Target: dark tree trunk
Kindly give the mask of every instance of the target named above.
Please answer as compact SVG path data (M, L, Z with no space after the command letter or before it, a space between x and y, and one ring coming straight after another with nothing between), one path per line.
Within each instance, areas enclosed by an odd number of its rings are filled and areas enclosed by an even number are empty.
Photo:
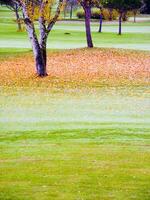
M122 33L122 12L120 12L119 21L119 33L117 34L121 35Z
M44 57L43 56L46 52L42 50L38 41L36 34L35 29L31 21L27 18L25 18L25 22L27 29L28 34L31 41L33 51L36 65L36 71L38 75L38 76L42 77L47 76L46 67L46 61L44 61Z
M99 24L99 31L97 31L101 33L102 31L102 27L103 17L102 13L100 13Z
M71 5L70 8L70 19L72 19L73 9L73 5Z
M122 21L124 21L124 22L128 20L127 11L124 11L122 15Z
M92 49L93 45L91 33L90 23L91 13L91 7L87 6L85 8L84 6L85 16L85 25L86 31L87 45L90 49L91 47Z
M36 68L38 76L42 77L47 76L46 67L45 62L43 56L43 54L46 52L42 51L39 47L36 46L38 45L35 45L35 48L34 52L35 50L34 56L35 54Z
M17 8L15 11L17 23L18 25L18 31L21 31L22 30L20 18Z
M42 48L41 51L43 58L44 63L45 65L45 69L47 65L47 54L46 47L44 48Z
M136 23L136 16L137 12L134 10L133 14L134 12L134 23Z
M112 17L113 11L113 9L111 7L109 10L109 21L112 21L113 19L113 15Z
M45 68L45 75L47 75L46 71L47 61L47 52L46 48L47 38L43 38L43 40L42 40L40 45L42 57L43 57L43 60Z
M48 32L46 30L45 22L43 18L41 17L39 20L40 34L40 40L39 44L41 49L41 54L42 52L43 59L45 66L46 69L47 61L47 53L46 48L47 44Z
M136 14L134 14L134 23L136 23Z

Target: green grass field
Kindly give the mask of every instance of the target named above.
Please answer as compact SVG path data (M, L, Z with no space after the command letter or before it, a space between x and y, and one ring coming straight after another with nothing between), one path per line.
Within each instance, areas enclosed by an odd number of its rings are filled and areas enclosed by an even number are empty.
M1 195L0 199L45 199L73 200L78 199L92 200L107 199L125 199L148 200L150 195L149 190L149 183L150 179L149 170L149 143L150 139L149 132L150 128L149 123L149 96L147 88L139 87L128 88L105 88L94 90L83 91L71 90L59 92L51 92L48 90L42 93L40 89L33 92L25 92L23 88L9 92L1 91L0 106L1 104L0 121L1 147Z
M18 68L18 57L22 58L30 53L30 45L25 32L20 33L16 31L16 25L8 18L9 12L0 12L0 67L4 66L0 71L0 163L0 200L150 200L150 169L149 165L150 161L150 120L149 83L145 80L144 84L124 84L108 86L109 78L103 83L92 82L88 85L82 82L71 82L55 77L38 80L31 76L29 82L35 80L36 84L23 84L20 73L16 71L17 80L13 82L12 86L1 81L4 75L5 65L10 60L10 65L16 62ZM110 47L129 48L139 50L148 50L139 53L148 56L150 48L150 22L144 22L135 24L129 23L124 25L125 33L120 37L113 31L117 30L117 25L104 25L105 32L101 34L97 33L97 24L92 24L94 42L97 47ZM72 24L58 23L50 35L48 43L48 47L50 48L49 57L55 49L73 48L86 46L84 30L83 24L73 23ZM6 78L13 77L13 70L8 70ZM49 87L53 81L55 78L55 87ZM29 62L25 57L24 62ZM66 36L66 32L72 33ZM57 54L61 54L60 50Z
M149 21L137 23L131 23L133 22L123 24L123 35L121 36L117 35L118 29L118 24L110 24L104 23L103 29L103 33L98 33L98 23L92 23L92 30L93 40L96 47L107 47L131 49L146 50L150 50L150 19ZM84 27L84 22L58 22L54 27L49 37L48 44L48 48L55 49L65 49L86 47L86 43ZM13 17L12 13L8 12L0 11L0 48L27 48L27 49L31 48L30 42L28 40L26 32L20 33L16 31L17 27L15 23L10 17Z

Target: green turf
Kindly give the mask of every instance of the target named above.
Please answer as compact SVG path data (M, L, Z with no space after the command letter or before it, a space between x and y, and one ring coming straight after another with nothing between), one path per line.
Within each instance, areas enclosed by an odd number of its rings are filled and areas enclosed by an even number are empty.
M150 21L145 21L147 22L133 23L131 22L123 23L123 35L121 36L117 35L118 29L118 24L109 24L105 23L103 27L103 33L98 33L98 22L94 22L91 27L92 31L93 41L96 47L107 47L131 49L146 50L150 50ZM73 48L86 47L86 43L84 22L71 22L58 22L54 27L52 31L49 36L48 43L48 48L55 49ZM28 39L26 32L20 32L22 33L16 31L17 27L16 23L12 20L13 14L7 11L0 12L0 48L6 48L10 49L17 48L25 48L30 49L31 45Z
M1 195L0 199L22 200L26 199L61 200L73 200L80 199L89 200L110 199L119 200L140 199L149 200L149 183L150 179L149 170L149 144L150 138L149 133L150 129L149 122L149 95L146 87L138 87L110 88L112 87L90 90L70 90L52 91L40 89L31 92L22 88L10 90L1 88L0 106L1 104L0 121L1 147L1 183L0 187Z

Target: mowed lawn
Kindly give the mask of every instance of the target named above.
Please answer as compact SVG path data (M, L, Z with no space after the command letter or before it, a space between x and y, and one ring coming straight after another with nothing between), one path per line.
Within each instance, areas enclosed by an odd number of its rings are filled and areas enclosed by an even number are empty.
M33 58L28 46L26 33L17 33L15 25L11 21L6 24L5 29L0 29L0 143L0 199L5 200L135 200L150 200L150 166L150 122L149 81L150 73L149 69L150 57L149 51L143 51L104 49L99 48L71 50L49 50L48 55L48 77L41 79L35 76ZM53 48L72 48L86 45L82 23L79 29L79 25L58 24L50 37L48 47ZM125 49L128 42L136 49L149 49L150 38L148 33L127 33L120 37L113 33L114 25L105 25L105 29L113 31L102 34L94 33L95 44L101 46L105 43L112 45L122 44ZM128 24L130 30L146 27L149 21L135 25ZM3 26L6 19L2 20L0 26ZM97 30L97 25L93 25L93 29ZM72 34L64 34L68 32Z
M91 23L92 34L95 47L120 48L131 49L146 50L150 50L150 17L144 22L140 21L136 23L131 22L123 23L122 29L124 34L121 36L118 35L118 26L117 22L112 23L108 23L104 22L103 29L103 33L98 33L99 24L96 22ZM86 47L86 43L85 32L84 22L79 22L71 21L73 22L65 21L67 22L59 21L54 27L49 36L48 43L48 48L53 49L66 49ZM0 8L0 48L12 48L27 49L31 48L31 46L27 36L26 32L17 32L17 27L13 13L11 13L7 10Z
M49 52L48 57L48 70L49 76L43 79L37 78L34 74L32 57L30 53L7 56L4 53L0 64L1 85L0 98L0 123L1 145L1 182L0 186L1 194L0 199L9 199L14 200L19 199L68 200L66 199L75 200L80 199L89 200L126 199L148 200L150 196L149 190L150 172L149 164L150 160L149 153L150 136L149 113L150 104L149 99L149 54L145 52L109 50L105 49L92 49L94 50L80 49L82 50L60 51ZM92 54L92 61L86 59Z

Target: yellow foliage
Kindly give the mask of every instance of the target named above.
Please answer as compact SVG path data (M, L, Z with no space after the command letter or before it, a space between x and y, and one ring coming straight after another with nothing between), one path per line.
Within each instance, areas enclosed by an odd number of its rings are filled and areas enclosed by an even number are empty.
M52 11L56 9L57 1L55 0L43 0L42 3L38 4L32 3L34 2L29 2L26 6L28 14L28 15L32 21L36 20L40 17L43 17L45 21L49 22L53 17L55 13L55 12ZM61 9L62 11L63 7L63 5Z

